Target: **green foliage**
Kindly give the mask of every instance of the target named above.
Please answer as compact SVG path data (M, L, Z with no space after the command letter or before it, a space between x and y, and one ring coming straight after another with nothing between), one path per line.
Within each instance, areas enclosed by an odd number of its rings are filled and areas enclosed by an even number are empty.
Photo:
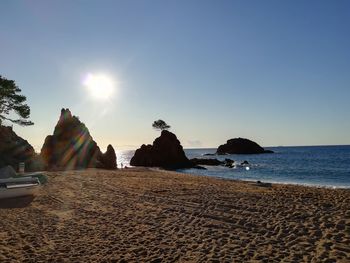
M160 120L154 121L154 123L152 125L153 128L159 130L168 130L171 126L165 123L163 120L159 119Z
M9 80L4 78L0 75L0 126L4 120L6 120L19 125L24 126L32 125L35 124L28 119L30 115L30 110L29 106L25 103L26 101L26 97L19 94L22 91L17 86L13 80ZM19 115L19 119L14 119L7 117L12 111L18 115Z

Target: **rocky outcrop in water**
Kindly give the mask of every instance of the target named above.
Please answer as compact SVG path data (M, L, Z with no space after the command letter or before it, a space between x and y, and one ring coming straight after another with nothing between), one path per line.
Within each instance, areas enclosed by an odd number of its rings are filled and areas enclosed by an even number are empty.
M19 163L24 162L26 171L31 171L40 170L43 168L43 164L40 160L39 156L35 152L33 147L25 140L16 134L11 127L4 126L0 126L0 168L9 165L18 172Z
M108 145L106 153L102 154L101 159L102 168L107 169L108 169L112 170L117 168L117 162L116 164L117 159L115 151L112 145Z
M217 154L221 155L228 154L254 154L269 153L273 153L272 151L268 150L266 150L256 143L248 139L242 138L234 138L236 139L231 139L226 142L228 143L219 146L217 150Z
M223 161L221 161L217 159L198 158L197 158L192 158L194 159L190 159L193 165L197 166L199 165L212 166L219 166L219 165L231 168L235 167L234 166L234 162L236 161L227 158Z
M225 160L225 166L231 168L235 167L234 166L235 161L227 158Z
M213 159L199 158L194 158L190 160L194 165L202 165L215 166L222 165L225 163L223 162L222 162L217 159Z
M176 135L166 130L163 130L160 137L156 138L152 145L143 145L138 149L136 151L130 162L132 166L159 167L167 168L171 169L186 168L193 167L193 165L186 156L182 147Z
M60 117L53 134L46 137L44 144L41 150L41 155L48 170L49 169L74 169L94 167L98 167L101 163L102 154L97 144L91 136L86 126L80 121L78 117L72 115L69 109L62 109Z

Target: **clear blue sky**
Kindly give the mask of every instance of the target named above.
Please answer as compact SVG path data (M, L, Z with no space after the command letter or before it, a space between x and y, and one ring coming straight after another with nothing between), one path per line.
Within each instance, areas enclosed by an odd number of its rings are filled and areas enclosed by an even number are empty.
M151 123L156 119L161 118L168 122L185 147L216 147L232 137L247 137L265 146L274 145L297 145L350 144L350 1L294 1L189 1L129 1L20 1L1 0L0 32L0 75L10 79L14 79L27 97L32 110L31 118L36 124L32 127L15 127L15 131L40 150L46 135L52 133L62 107L67 107L87 125L93 137L103 149L110 143L118 149L135 148L144 143L151 143L158 133L151 128ZM87 73L105 73L118 82L116 94L108 101L94 100L87 92L81 81Z

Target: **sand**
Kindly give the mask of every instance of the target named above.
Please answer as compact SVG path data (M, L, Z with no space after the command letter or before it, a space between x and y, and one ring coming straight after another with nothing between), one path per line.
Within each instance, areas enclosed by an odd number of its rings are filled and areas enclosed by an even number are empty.
M0 203L0 262L211 262L350 262L350 191L286 185L259 186L253 183L225 180L146 169L127 169L115 171L92 170L48 173L48 183L42 187L35 198L23 198L11 203Z

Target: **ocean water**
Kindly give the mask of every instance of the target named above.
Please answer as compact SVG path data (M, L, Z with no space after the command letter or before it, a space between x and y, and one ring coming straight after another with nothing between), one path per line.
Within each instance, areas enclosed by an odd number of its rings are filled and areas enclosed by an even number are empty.
M205 153L215 153L215 149L184 149L188 158L216 158L220 160L227 158L233 159L237 165L245 160L249 162L248 168L239 165L235 168L230 168L219 166L204 166L208 170L190 169L181 169L180 172L230 179L253 181L259 180L264 182L296 184L340 188L350 188L350 146L301 146L297 147L267 147L266 149L272 150L276 153L270 154L246 155L204 156ZM129 165L130 160L135 151L117 151L118 164Z

